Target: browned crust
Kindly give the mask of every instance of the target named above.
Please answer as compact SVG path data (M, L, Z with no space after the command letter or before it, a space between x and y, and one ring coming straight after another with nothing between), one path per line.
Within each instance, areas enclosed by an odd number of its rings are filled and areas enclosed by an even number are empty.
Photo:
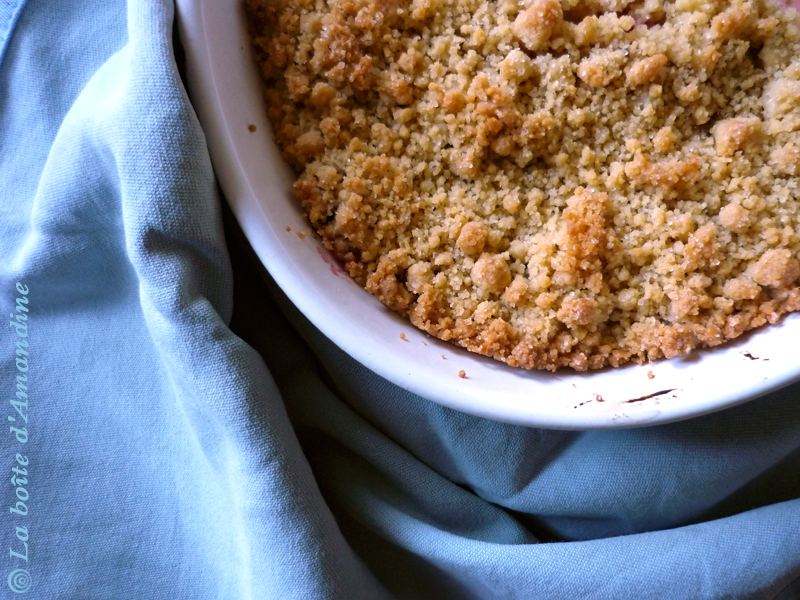
M267 86L267 102L277 144L300 174L293 191L322 240L357 282L424 332L525 369L590 369L682 356L701 346L715 346L800 309L800 204L800 19L765 0L731 0L636 3L610 1L502 0L493 10L467 0L247 0L253 44Z

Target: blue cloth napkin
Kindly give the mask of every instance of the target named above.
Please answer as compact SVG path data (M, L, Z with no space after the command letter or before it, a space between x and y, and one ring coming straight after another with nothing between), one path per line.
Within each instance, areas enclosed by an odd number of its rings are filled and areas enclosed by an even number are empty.
M165 0L0 1L0 308L10 317L0 336L0 383L7 431L0 438L0 468L7 468L0 509L0 596L50 599L383 599L595 599L796 598L800 595L800 389L797 385L737 408L678 424L629 431L576 433L526 429L459 414L398 389L343 354L297 313L258 265L231 216L224 218L203 135L178 74L172 46L173 5Z

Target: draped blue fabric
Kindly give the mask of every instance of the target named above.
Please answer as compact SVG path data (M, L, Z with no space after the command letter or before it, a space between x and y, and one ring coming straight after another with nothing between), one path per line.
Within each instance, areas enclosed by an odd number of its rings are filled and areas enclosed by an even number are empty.
M800 391L798 385L733 409L677 424L634 430L577 433L527 429L460 414L403 391L365 369L329 342L290 305L257 262L219 196L202 131L181 82L173 50L173 6L165 0L0 0L0 306L11 320L0 336L0 387L8 430L0 438L0 468L7 469L0 510L0 588L3 596L54 599L200 599L323 598L500 599L797 598L800 573Z

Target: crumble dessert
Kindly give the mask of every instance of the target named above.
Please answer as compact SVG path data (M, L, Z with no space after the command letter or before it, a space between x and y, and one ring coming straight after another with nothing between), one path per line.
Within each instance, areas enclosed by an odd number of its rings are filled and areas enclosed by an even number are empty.
M797 13L765 0L246 0L253 44L267 89L266 98L277 144L299 175L293 191L324 243L361 285L420 329L474 351L526 369L590 369L681 356L700 346L715 346L800 308L800 225L798 221L800 170L800 20Z

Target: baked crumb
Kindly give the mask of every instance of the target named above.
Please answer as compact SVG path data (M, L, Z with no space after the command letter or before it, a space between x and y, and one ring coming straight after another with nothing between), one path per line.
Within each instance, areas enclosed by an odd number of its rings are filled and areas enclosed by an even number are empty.
M442 354L441 357L443 360L446 360L446 358L444 354Z
M292 230L291 226L286 226L286 230L287 232L291 232Z
M467 378L466 377L466 373L464 370L460 370L458 374L459 377L463 379Z
M251 124L248 126L248 130L251 132L255 132L257 131L257 127L255 124Z
M652 380L653 379L656 377L652 371L648 371L647 374L648 379Z
M277 145L299 175L293 191L323 242L356 281L419 328L439 338L521 368L586 370L681 356L700 346L715 346L800 308L800 16L768 0L651 0L640 2L531 0L482 3L465 0L245 0L255 53L268 88L266 98Z
M399 338L400 336L400 339L405 341L407 339L405 333L401 332Z
M307 236L306 235L305 232L301 231L300 230L297 234L298 238L303 239Z

